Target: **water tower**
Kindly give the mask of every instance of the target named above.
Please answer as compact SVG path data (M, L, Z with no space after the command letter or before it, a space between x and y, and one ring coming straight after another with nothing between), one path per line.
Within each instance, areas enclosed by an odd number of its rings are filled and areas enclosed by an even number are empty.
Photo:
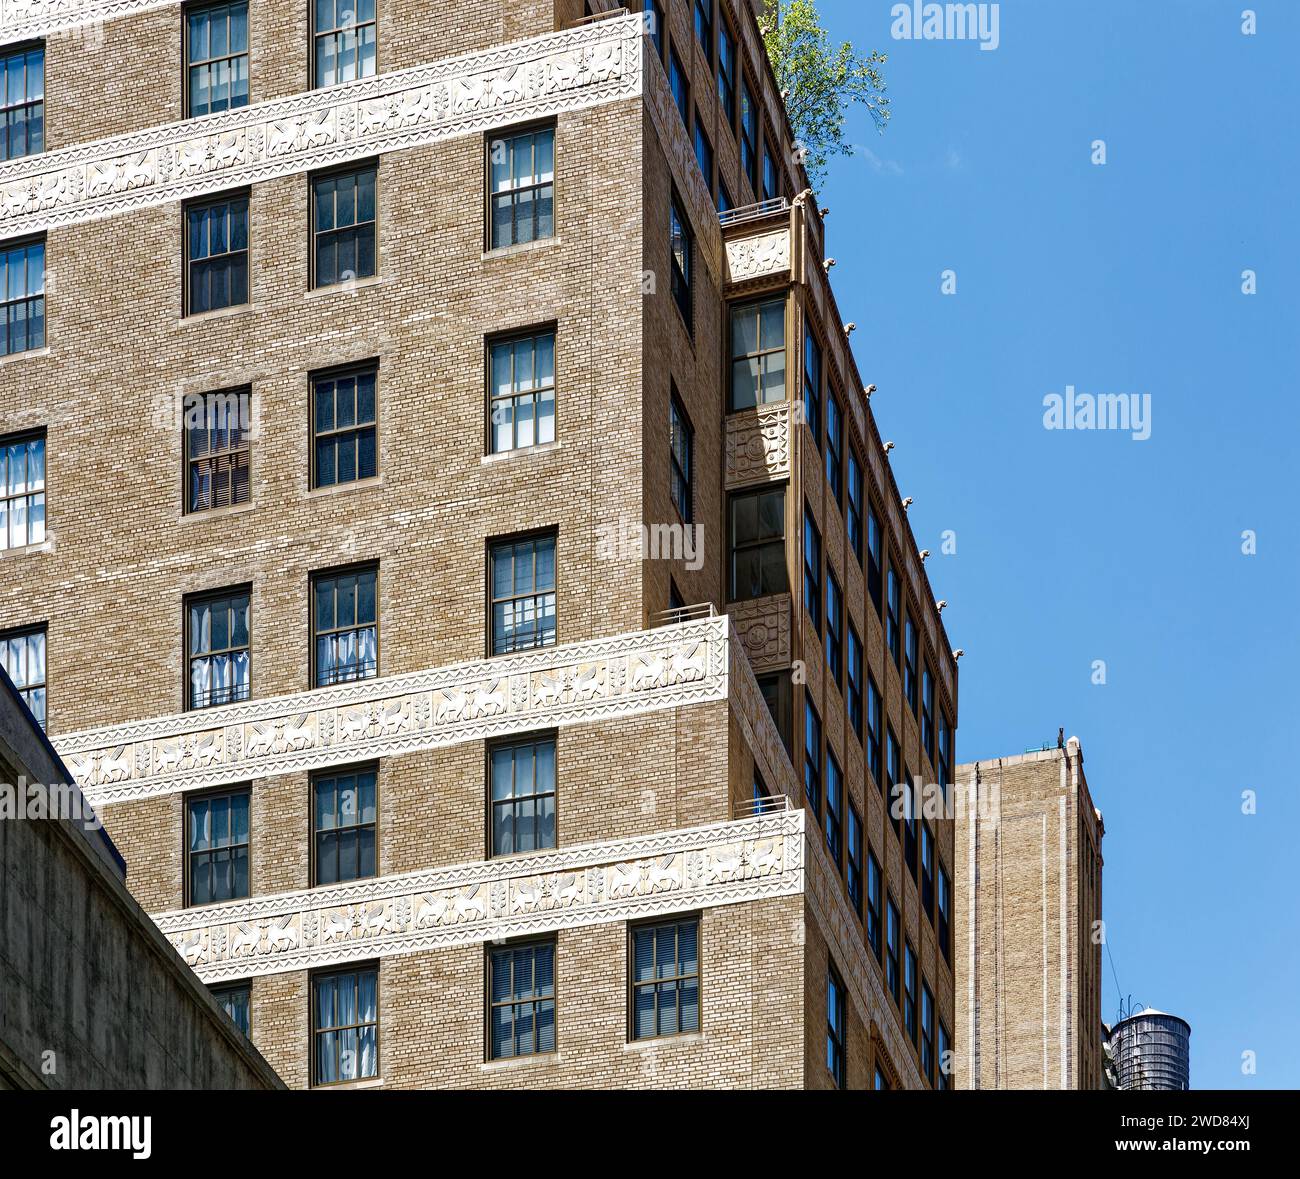
M1118 1088L1123 1090L1181 1091L1189 1089L1189 1056L1190 1024L1178 1017L1149 1007L1120 1021L1112 1028L1110 1040L1114 1054Z

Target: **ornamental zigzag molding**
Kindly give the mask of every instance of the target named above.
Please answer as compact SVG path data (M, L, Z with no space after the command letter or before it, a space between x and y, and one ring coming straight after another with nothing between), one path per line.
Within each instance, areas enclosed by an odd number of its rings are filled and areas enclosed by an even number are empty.
M803 893L804 885L804 812L787 811L753 818L541 853L374 879L156 915L154 920L192 969L207 983L508 938Z
M334 87L0 164L0 238L98 219L400 149L415 147L641 94L643 51L640 17L630 15Z
M98 25L110 20L157 8L179 5L179 0L0 0L0 43L8 43L68 31L86 25Z
M337 764L444 747L503 734L603 720L727 698L730 639L729 619L721 616L652 630L267 699L90 730L55 739L56 748L89 802L97 806Z

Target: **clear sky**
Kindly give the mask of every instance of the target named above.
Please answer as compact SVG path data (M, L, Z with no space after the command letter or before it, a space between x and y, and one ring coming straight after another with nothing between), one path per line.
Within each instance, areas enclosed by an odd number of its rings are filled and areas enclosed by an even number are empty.
M1104 957L1103 1017L1115 1020L1119 991L1190 1021L1194 1088L1300 1088L1300 925L1295 866L1300 854L1295 758L1298 556L1300 198L1300 1L1274 0L1002 0L996 50L968 41L891 39L891 0L819 0L832 36L883 51L894 117L883 136L858 112L848 128L859 154L834 161L822 192L836 289L864 379L880 387L872 401L921 545L936 553L927 564L954 646L963 648L958 761L1014 754L1055 742L1058 726L1081 738L1091 792L1105 819L1104 911L1118 983ZM1073 385L1078 393L1150 394L1150 438L1118 431L1045 429L1043 398ZM957 554L939 555L944 530L956 532ZM1257 33L1243 36L1241 13L1256 11ZM1257 272L1257 294L1241 293L1245 269ZM956 272L956 294L941 294L943 271ZM1245 790L1256 792L1257 815L1242 814ZM1106 164L1093 164L1093 141L1105 140ZM1256 555L1243 554L1244 531L1256 534ZM1105 661L1105 684L1093 683L1096 660ZM1255 1053L1255 1075L1242 1073L1246 1052Z

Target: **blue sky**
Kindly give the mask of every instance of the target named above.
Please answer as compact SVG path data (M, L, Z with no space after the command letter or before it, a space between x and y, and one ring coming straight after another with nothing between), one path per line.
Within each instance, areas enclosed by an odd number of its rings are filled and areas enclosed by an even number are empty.
M856 112L848 136L866 150L834 162L822 192L836 289L864 379L880 387L872 403L918 533L955 647L963 647L958 761L1006 755L1055 741L1058 725L1081 738L1093 798L1106 816L1104 909L1119 988L1191 1022L1194 1088L1300 1088L1300 924L1294 875L1300 787L1295 780L1298 530L1295 519L1300 338L1297 313L1300 2L1258 0L1256 35L1241 33L1242 0L1002 0L996 51L972 41L893 41L889 0L820 0L832 36L886 52L893 121L881 136ZM1151 435L1043 428L1044 396L1077 392L1150 394ZM1116 1018L1117 982L1105 960L1103 1016ZM957 533L956 555L937 555L946 529ZM1241 293L1243 270L1257 271L1258 294ZM1258 814L1242 815L1242 791L1256 791ZM940 294L942 271L956 272L957 294ZM1242 554L1244 530L1256 532L1257 554ZM1106 142L1106 165L1091 163L1095 139ZM1242 1074L1243 1052L1256 1053L1256 1075ZM1092 683L1095 660L1105 660L1106 684Z

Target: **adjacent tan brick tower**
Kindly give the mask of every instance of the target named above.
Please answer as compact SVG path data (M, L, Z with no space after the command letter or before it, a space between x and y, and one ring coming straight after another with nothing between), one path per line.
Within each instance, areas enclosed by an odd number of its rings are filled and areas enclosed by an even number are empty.
M1098 1089L1104 1087L1101 1029L1102 816L1093 804L1083 769L1083 754L1078 738L1072 737L1058 748L961 765L958 770L956 837L957 952L961 978L957 999L958 1087L1012 1089Z
M16 127L0 169L0 252L8 271L0 383L5 523L0 618L5 663L130 862L133 893L290 1086L948 1087L953 1024L953 825L940 814L890 816L890 784L950 785L957 714L957 671L826 274L824 230L761 44L755 2L663 0L644 13L574 0L181 4L157 1L81 3L5 15L0 31Z

